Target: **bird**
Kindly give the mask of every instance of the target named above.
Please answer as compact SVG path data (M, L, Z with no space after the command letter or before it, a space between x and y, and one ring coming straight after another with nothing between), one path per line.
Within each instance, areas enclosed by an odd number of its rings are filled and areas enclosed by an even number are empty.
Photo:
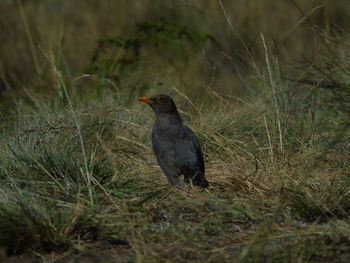
M166 176L171 185L181 189L186 188L186 185L191 185L198 186L202 188L207 188L209 184L205 177L205 166L203 156L200 145L196 136L190 128L184 125L173 100L170 96L161 94L150 97L139 97L138 100L147 103L153 110L156 117L151 134L153 150L160 167ZM184 180L180 179L183 174Z

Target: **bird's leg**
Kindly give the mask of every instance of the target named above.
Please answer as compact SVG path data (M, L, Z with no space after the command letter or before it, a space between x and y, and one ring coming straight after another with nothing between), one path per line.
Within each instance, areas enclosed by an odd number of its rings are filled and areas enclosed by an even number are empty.
M175 187L183 190L185 187L185 185L182 179L176 174L166 174L167 177L171 185Z
M165 192L164 196L162 197L163 199L169 195L173 190L173 187L171 183L169 182L168 182Z
M194 189L193 178L194 177L184 176L185 180L185 182L189 187L190 189Z
M189 185L191 189L194 189L194 187L192 179L191 178L188 182L188 186Z
M166 193L164 194L163 199L175 190L175 188L179 189L183 191L185 191L186 187L186 185L182 182L180 181L182 184L173 185L169 180L166 190Z

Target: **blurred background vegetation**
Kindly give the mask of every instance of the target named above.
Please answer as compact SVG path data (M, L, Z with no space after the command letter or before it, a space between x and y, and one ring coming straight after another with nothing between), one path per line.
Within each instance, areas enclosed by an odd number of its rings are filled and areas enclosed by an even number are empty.
M0 56L0 89L3 94L25 87L49 93L57 80L49 65L51 61L62 70L66 78L74 79L83 74L93 74L100 78L107 78L116 82L121 93L127 96L154 88L167 91L174 86L186 91L191 95L198 95L204 85L221 94L244 94L247 89L247 80L255 79L260 80L266 71L265 50L262 39L264 36L269 54L273 54L273 62L276 66L274 74L287 78L299 78L312 73L311 69L316 65L321 71L325 66L323 60L325 53L333 52L332 57L340 55L334 43L348 45L348 37L350 6L346 0L331 1L327 0L291 0L275 1L271 0L199 1L184 0L180 1L133 1L91 0L87 1L51 0L41 1L5 0L0 2L0 39L1 43ZM101 89L105 87L100 83L84 83L84 91L91 87Z

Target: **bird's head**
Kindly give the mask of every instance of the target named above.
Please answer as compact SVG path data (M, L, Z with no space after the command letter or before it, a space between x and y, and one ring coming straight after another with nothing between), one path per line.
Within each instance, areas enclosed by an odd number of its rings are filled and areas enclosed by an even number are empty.
M178 114L176 106L174 102L171 97L167 95L159 94L160 95L155 95L149 98L145 97L141 97L137 99L150 105L156 114L157 115L172 113Z

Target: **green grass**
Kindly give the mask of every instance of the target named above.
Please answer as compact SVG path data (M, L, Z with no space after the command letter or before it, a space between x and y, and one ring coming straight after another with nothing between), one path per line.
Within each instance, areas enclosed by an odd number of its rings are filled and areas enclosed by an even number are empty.
M57 95L46 102L41 95L30 95L13 111L7 113L9 120L4 122L1 136L0 169L1 187L0 210L0 244L10 255L27 254L53 261L61 257L65 260L76 258L109 261L144 262L167 261L230 262L234 259L240 262L327 262L342 254L346 254L349 243L349 179L347 173L349 159L346 150L349 143L345 140L332 141L339 129L344 131L341 114L336 118L332 109L320 106L323 96L318 93L293 94L271 95L271 88L278 89L267 82L261 84L259 95L249 95L239 102L235 99L216 97L210 108L206 102L192 101L183 93L173 89L173 95L186 122L198 135L205 155L208 179L211 185L208 191L192 190L186 193L175 189L169 192L166 179L157 165L150 147L150 133L153 117L151 110L134 102L128 106L111 90L94 99L81 98L68 92L64 101ZM345 129L343 139L349 135Z
M102 36L95 26L102 17L112 17L109 12L117 11L116 6L100 3L64 2L63 7L79 7L86 26L81 28L81 39L76 40L77 21L67 24L58 18L51 36L46 22L56 2L52 0L38 4L7 1L9 22L3 24L10 27L18 11L24 28L18 35L19 41L14 41L11 34L1 51L0 85L7 88L2 95L0 138L0 260L13 260L48 262L348 262L350 250L349 116L350 107L348 34L336 31L334 13L345 18L346 2L315 10L309 9L308 2L300 1L301 7L308 11L309 16L300 18L300 10L291 8L296 2L275 4L277 18L294 38L284 43L278 22L271 26L263 11L271 8L272 1L250 3L236 0L235 10L229 3L210 2L210 18L200 19L201 15L191 9L196 15L190 18L178 11L173 14L163 6L165 20L158 20L157 9L131 4L122 10L144 12L140 27L149 25L153 35L162 36L163 53L156 52L156 45L144 31L122 30L126 17L116 31L111 30L116 21L105 19L107 34ZM204 153L209 190L170 190L152 152L150 138L154 118L152 110L135 100L138 95L161 93L171 93L185 122L197 135ZM111 37L120 40L125 38L136 47L137 66L128 68L114 67L125 52L132 52L122 45L104 49L104 57L114 59L113 64L101 68L92 74L85 74L98 42ZM233 61L228 62L221 57L212 60L219 51L205 41L210 35ZM284 74L304 44L304 65L293 66L292 73ZM200 38L192 43L180 37L179 30ZM275 42L261 29L269 29L280 37ZM303 37L304 33L319 39L311 44ZM187 62L176 60L175 52L186 56ZM154 21L163 21L159 26L168 28L165 32L154 26ZM231 11L237 15L233 25L229 16ZM297 82L286 80L295 75L302 79ZM39 39L48 42L36 50ZM29 30L28 24L37 26L38 32ZM104 10L106 16L95 14L95 10ZM174 44L176 52L163 48ZM27 56L20 57L20 50L27 50ZM87 30L93 39L87 42ZM41 15L31 16L35 10Z

